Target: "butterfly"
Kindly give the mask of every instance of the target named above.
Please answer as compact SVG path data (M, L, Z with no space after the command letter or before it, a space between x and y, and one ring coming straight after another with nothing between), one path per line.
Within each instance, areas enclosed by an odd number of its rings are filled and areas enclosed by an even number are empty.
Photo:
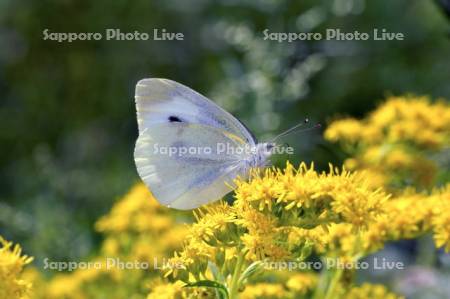
M273 143L259 143L250 131L236 118L207 98L188 87L174 81L166 79L151 78L141 80L136 84L135 96L139 134L135 147L134 158L138 173L157 201L166 206L174 209L187 210L196 208L219 199L234 189L234 181L238 176L246 178L251 168L260 168L266 166L271 153Z

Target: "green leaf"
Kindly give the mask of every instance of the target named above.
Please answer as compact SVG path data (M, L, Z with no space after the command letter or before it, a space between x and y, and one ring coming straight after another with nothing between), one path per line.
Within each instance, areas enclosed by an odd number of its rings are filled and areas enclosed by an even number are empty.
M262 269L264 266L264 262L262 261L257 261L255 262L254 262L247 267L241 275L239 279L240 284L241 283L243 282L258 271Z
M211 272L212 273L215 280L216 281L222 283L222 284L225 283L225 279L215 263L213 263L210 261L208 261L208 268Z
M210 280L202 280L192 283L185 283L187 284L183 287L206 287L215 288L218 292L219 290L220 297L218 298L224 299L228 299L229 297L228 291L226 287L222 284L218 282Z

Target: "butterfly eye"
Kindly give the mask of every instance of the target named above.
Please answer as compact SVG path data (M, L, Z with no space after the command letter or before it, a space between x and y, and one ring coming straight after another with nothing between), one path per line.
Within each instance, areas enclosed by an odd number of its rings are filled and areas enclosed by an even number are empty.
M274 146L274 144L270 143L266 145L266 150L271 150Z
M176 116L169 116L168 118L169 122L182 122L180 118Z

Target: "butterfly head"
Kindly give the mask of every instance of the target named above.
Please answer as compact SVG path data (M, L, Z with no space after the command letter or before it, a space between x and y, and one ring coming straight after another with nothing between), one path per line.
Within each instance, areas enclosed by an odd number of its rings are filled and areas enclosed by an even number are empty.
M253 154L249 162L249 166L251 167L255 167L257 168L266 166L268 163L268 158L272 155L275 144L273 143L257 143L255 147L253 153Z

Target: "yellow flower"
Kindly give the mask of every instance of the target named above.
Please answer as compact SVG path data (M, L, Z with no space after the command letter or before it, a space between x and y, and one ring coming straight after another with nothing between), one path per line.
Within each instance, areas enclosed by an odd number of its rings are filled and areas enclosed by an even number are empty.
M372 284L364 283L363 285L351 288L345 296L346 299L403 299L404 297L388 291L385 286L378 284Z
M202 240L208 243L213 242L222 242L227 243L230 235L235 229L233 224L237 216L232 208L226 202L219 202L198 210L194 214L197 222L192 225L188 234L187 239Z
M360 254L361 250L357 252L355 251L361 248L356 248L358 242L356 234L353 230L352 226L344 223L340 224L336 224L332 225L328 228L328 232L324 232L322 238L325 245L321 251L317 251L321 254L327 257L339 258L346 261L348 260L351 261L355 255Z
M270 215L266 215L259 211L251 208L247 206L248 207L238 207L239 218L234 222L244 228L245 232L240 237L245 249L248 253L247 258L254 261L262 260L269 258L272 260L279 260L288 258L290 256L287 250L282 244L284 240L283 239L283 233L278 231L275 218Z
M198 287L196 288L187 288L183 286L186 284L180 281L177 281L173 283L160 283L152 287L152 291L150 293L147 297L147 299L200 299L204 299L215 298L214 291L210 289Z
M314 247L317 252L325 252L325 247L329 242L328 233L329 235L329 228L325 228L321 226L310 229L306 229L294 227L290 228L288 238L288 244L290 245L291 251L295 251L297 249L302 250L306 250L306 254ZM304 254L300 256L302 260L308 256Z
M310 291L315 290L313 289L317 287L318 282L318 278L317 274L311 273L297 273L292 275L289 279L286 284L287 287L290 291L304 295Z
M159 267L166 267L167 272L171 268L165 264L174 251L182 248L182 239L187 236L188 226L179 222L178 217L183 217L183 221L189 221L193 218L186 213L172 211L156 202L146 187L142 184L137 184L128 193L115 204L109 213L101 218L96 224L96 229L104 234L105 238L101 246L100 255L89 262L102 264L100 268L81 269L68 273L56 275L48 282L44 290L38 290L43 294L40 298L51 298L82 299L101 297L110 298L131 298L142 299L146 297L148 292L147 280L160 274L159 269L153 269L156 260ZM134 263L147 264L150 269L121 269L120 266L107 268L106 262L108 258L116 259L123 263L127 262Z
M370 179L362 174L355 174L344 170L340 171L330 166L329 173L319 173L314 170L314 166L308 167L303 163L297 171L288 163L284 172L276 169L268 169L263 176L254 178L249 182L238 181L236 192L236 206L240 213L245 213L250 209L255 209L266 214L270 214L275 216L280 225L293 225L308 228L332 223L347 222L351 223L357 227L364 227L383 212L383 205L389 196L380 189L375 191L368 183ZM263 193L261 186L264 186ZM255 189L255 193L250 192Z
M243 244L246 251L248 252L247 257L250 260L256 261L260 261L268 258L275 261L280 260L284 260L291 257L288 250L277 244L278 242L276 234L272 233L268 235L260 234L244 234L241 238Z
M23 279L22 278L22 273L24 266L32 262L33 258L23 255L21 247L17 244L13 246L13 243L5 241L0 235L0 298L17 299L22 299L29 298L31 287L31 283Z
M286 298L288 295L288 293L282 284L260 283L255 284L247 286L241 294L239 298L244 299L253 299L264 298L271 299Z
M411 155L405 152L405 150L400 148L396 148L391 151L390 151L385 160L386 166L390 168L406 168L410 167L410 165L414 163L414 157Z
M450 215L443 213L439 214L441 215L435 217L433 221L434 229L434 233L435 231L434 237L436 244L437 247L444 247L446 252L450 252Z
M147 299L162 299L175 298L179 297L183 290L184 283L180 281L176 281L175 283L162 284L155 287L153 289L149 295L148 295Z
M108 214L102 217L96 224L96 229L102 233L106 234L106 238L102 246L103 254L109 256L122 255L126 255L138 260L153 259L153 257L160 257L169 256L165 253L181 248L180 236L185 236L187 232L187 226L177 223L176 218L178 214L172 213L170 209L160 205L152 196L148 189L142 184L137 184L120 200L116 203ZM179 215L185 215L179 212Z
M236 180L238 187L236 193L236 197L238 200L238 205L240 199L244 199L248 203L252 204L257 210L262 211L266 209L271 211L274 203L274 198L279 198L282 194L284 190L282 188L279 184L278 176L277 172L271 169L266 169L261 177L258 171L252 172L252 179L251 183L247 183L246 181Z
M435 191L432 197L434 205L432 209L433 216L432 217L432 227L433 229L435 242L437 247L444 247L446 252L450 252L450 193L450 182L446 187L439 191Z
M387 186L390 181L390 177L386 170L379 167L358 167L354 170L359 169L363 169L359 171L366 177L370 178L371 179L367 182L369 186L375 189L381 186Z
M358 168L359 163L357 159L353 158L349 158L344 161L344 167L349 170L354 170Z
M364 128L360 121L350 118L346 118L339 120L335 121L332 126L329 126L324 135L326 139L334 142L338 141L343 140L353 143L359 141L363 134Z
M414 185L424 187L431 187L438 171L436 163L429 159L430 152L438 153L450 145L450 105L442 101L434 103L427 97L405 96L401 97L390 97L366 118L359 120L348 118L332 122L324 133L325 139L335 142L339 141L345 151L352 156L346 163L351 169L365 170L377 175L377 182L384 182L387 186L396 188L406 185Z
M63 298L67 297L72 298L88 298L80 289L83 282L79 276L74 276L61 274L54 277L49 283L47 287L47 295L51 298Z
M110 213L99 220L96 225L97 230L101 232L113 232L134 231L139 232L152 231L159 232L163 230L168 229L172 226L173 222L169 217L167 217L168 208L161 205L155 200L144 184L136 184L126 196L114 205ZM152 214L152 218L148 216Z
M173 258L169 259L169 265L165 271L165 277L170 277L181 280L188 282L190 278L190 274L192 274L196 277L200 277L200 275L205 275L208 265L208 261L212 261L218 248L216 248L198 240L191 240L186 243L181 251L175 253Z
M382 216L386 214L384 207L389 197L381 188L375 189L369 185L367 176L336 169L330 165L330 171L320 173L314 170L313 164L309 168L303 163L297 170L288 162L284 170L274 168L268 169L261 173L254 172L250 181L237 180L236 199L232 206L224 202L219 202L201 209L195 212L196 222L190 226L183 249L174 255L169 264L182 264L184 267L170 267L165 270L165 277L190 282L221 277L230 285L237 282L231 279L248 267L257 267L258 263L277 261L302 261L309 257L313 250L323 255L337 256L343 259L350 260L363 252L362 242L356 241L355 232L362 233ZM246 291L248 296L256 296L251 287ZM271 290L279 285L268 285L266 290ZM306 285L304 289L298 289L297 294L307 291ZM292 281L290 287L294 289ZM308 285L312 285L312 279Z

